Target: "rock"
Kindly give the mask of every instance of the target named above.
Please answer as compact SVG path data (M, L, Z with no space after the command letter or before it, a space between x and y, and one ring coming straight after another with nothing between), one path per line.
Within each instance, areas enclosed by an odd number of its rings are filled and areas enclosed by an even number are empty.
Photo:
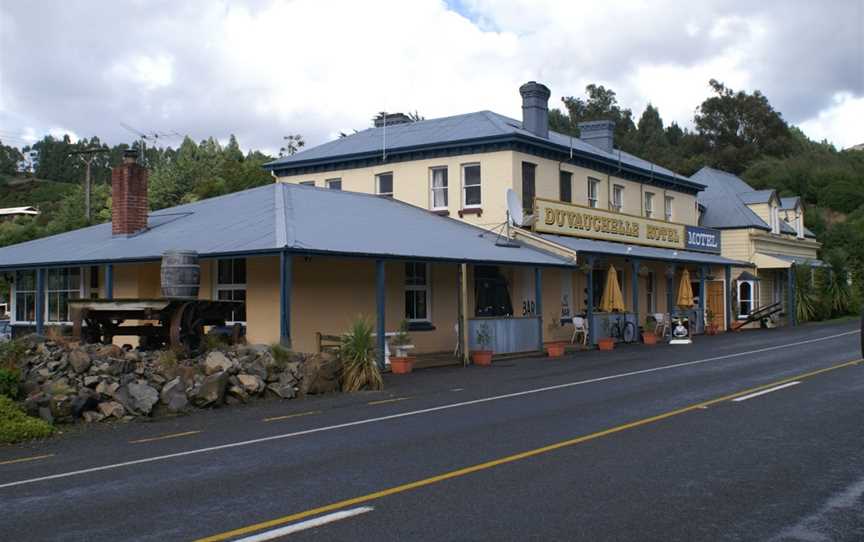
M211 351L204 360L204 371L207 376L213 375L220 372L226 372L230 370L234 367L234 363L230 360L220 351Z
M147 416L151 411L153 407L159 400L159 392L149 385L142 383L135 382L129 384L127 387L132 404L129 410L133 412L139 412Z
M93 388L97 386L101 382L101 378L99 376L89 375L84 377L83 381L84 385L89 388Z
M277 383L267 385L267 389L274 393L277 396L283 399L291 399L295 397L296 393L295 389L293 385L284 385Z
M83 388L80 394L72 398L72 415L77 418L82 416L85 411L91 411L97 408L99 403L98 398L98 394L88 388Z
M121 347L111 344L113 345L106 345L99 348L96 352L96 357L104 359L111 358L120 359L125 357L125 352Z
M67 395L56 395L51 397L50 402L50 412L54 419L60 420L64 420L68 418L72 418L73 412L72 398Z
M188 401L186 393L186 384L181 378L177 377L165 384L160 394L160 400L169 412L176 413L183 411L188 407Z
M335 392L340 390L339 376L341 372L341 363L337 357L326 353L312 355L304 362L301 368L300 390L302 395L309 394L318 394Z
M258 359L254 359L253 361L245 363L241 363L241 367L243 367L243 371L248 374L257 376L263 380L266 380L268 373L267 368L264 364L262 360Z
M85 411L82 416L83 420L88 423L95 423L103 420L106 416L100 412L96 411Z
M72 350L68 353L67 360L75 372L79 374L86 372L90 368L91 362L90 355L85 350L78 348Z
M222 372L213 374L204 378L202 383L196 389L192 397L192 401L195 406L202 407L213 405L218 405L223 402L229 375L227 372Z
M123 418L126 413L124 406L120 403L115 401L108 401L99 404L97 408L99 412L105 417Z
M252 395L258 394L264 390L265 384L262 378L258 375L246 374L239 374L237 377L241 387L248 393Z
M271 350L269 345L263 344L253 344L251 345L246 345L244 349L245 351L254 353L259 354L265 353L269 354Z
M228 394L244 403L248 401L249 396L242 386L235 385L228 388Z
M95 391L101 395L107 397L113 397L117 391L120 386L117 382L114 382L106 380L102 380L96 385Z
M51 412L50 407L45 406L39 407L38 412L39 417L43 420L50 424L54 424L54 418Z

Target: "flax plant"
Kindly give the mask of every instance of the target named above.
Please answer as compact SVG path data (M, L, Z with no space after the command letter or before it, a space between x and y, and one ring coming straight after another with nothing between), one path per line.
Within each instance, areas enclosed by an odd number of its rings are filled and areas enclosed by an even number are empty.
M342 390L347 393L365 389L372 390L383 390L383 380L376 361L375 348L375 340L372 324L365 317L359 317L354 320L349 331L343 335L340 353L342 364Z

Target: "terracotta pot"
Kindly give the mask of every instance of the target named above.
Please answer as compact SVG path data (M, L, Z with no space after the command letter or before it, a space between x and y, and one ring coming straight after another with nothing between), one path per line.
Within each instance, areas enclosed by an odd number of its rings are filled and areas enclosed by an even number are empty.
M610 351L614 350L615 344L613 338L604 338L598 340L598 349L602 351Z
M657 335L653 331L649 332L642 332L643 343L647 345L657 345Z
M492 358L493 352L490 350L480 350L478 351L472 351L471 354L472 361L475 365L482 366L490 366L492 363Z
M413 368L414 358L406 356L407 357L397 357L391 356L390 359L391 370L393 374L407 374L412 372Z
M565 343L561 342L551 343L547 345L547 352L549 357L555 358L563 356L565 351Z

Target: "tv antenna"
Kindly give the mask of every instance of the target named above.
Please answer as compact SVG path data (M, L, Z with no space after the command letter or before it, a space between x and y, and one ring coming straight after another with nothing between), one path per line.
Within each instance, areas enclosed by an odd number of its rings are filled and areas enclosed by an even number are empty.
M138 136L140 149L139 160L142 165L146 165L146 149L148 142L153 147L158 147L160 138L177 137L177 138L182 137L176 131L172 132L155 132L146 133L123 122L118 123L125 129Z

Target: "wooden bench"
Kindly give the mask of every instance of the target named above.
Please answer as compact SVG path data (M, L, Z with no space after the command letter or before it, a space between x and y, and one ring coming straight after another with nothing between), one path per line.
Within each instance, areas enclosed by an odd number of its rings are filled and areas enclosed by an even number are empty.
M332 335L324 334L320 332L316 332L316 339L318 351L319 353L326 352L334 354L340 353L342 337L337 335Z

